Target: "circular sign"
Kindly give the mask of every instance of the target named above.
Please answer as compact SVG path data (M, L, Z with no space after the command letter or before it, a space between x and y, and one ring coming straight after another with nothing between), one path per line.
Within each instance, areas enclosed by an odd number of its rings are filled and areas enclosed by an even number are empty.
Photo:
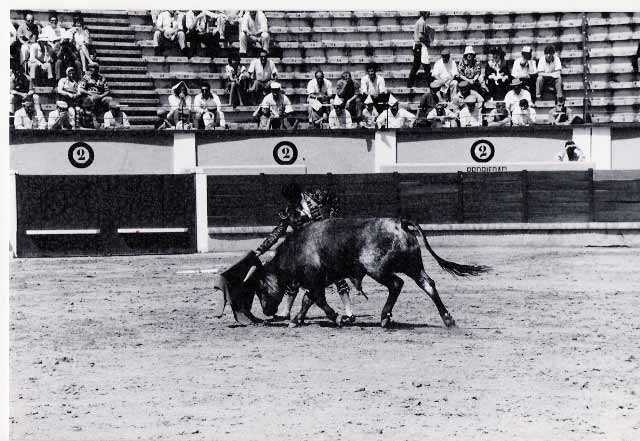
M470 150L471 155L475 162L485 163L488 162L493 158L495 154L495 150L494 146L490 141L481 139L473 143Z
M94 159L94 152L92 148L87 143L83 142L77 142L72 144L68 151L68 158L70 162L74 167L79 168L87 168L93 163Z
M282 141L277 144L274 148L273 153L274 160L281 165L290 165L294 163L297 159L298 155L298 150L296 146L291 142L287 141Z

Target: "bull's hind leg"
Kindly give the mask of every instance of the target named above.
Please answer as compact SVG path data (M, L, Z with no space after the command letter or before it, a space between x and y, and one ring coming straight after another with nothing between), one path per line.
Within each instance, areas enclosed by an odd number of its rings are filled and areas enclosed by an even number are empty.
M453 327L456 325L454 320L444 305L439 295L434 281L428 276L424 270L421 270L417 277L410 275L416 282L421 289L426 292L435 304L442 319L446 327Z
M392 310L402 289L404 283L402 279L394 274L382 277L372 277L377 281L388 288L389 294L386 302L382 309L381 318L381 326L384 328L389 328L392 323Z
M339 326L341 325L338 314L329 306L326 300L324 289L314 291L310 291L305 294L302 301L302 306L300 311L291 321L289 325L291 328L303 324L309 309L314 303L324 311L328 318Z
M321 308L325 313L328 318L332 321L339 327L343 324L342 323L338 315L333 308L330 307L327 302L324 289L317 291L317 293L314 300L317 306Z

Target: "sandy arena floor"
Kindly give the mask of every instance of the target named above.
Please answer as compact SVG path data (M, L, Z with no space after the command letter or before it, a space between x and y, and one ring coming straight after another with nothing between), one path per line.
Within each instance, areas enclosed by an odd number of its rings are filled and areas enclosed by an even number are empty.
M229 310L222 320L212 316L213 305L220 300L210 290L211 274L181 275L177 271L199 268L223 268L238 257L207 255L53 259L18 259L11 262L11 427L13 440L304 440L552 440L640 440L640 258L637 248L488 248L436 247L441 256L462 263L479 263L493 266L493 272L476 278L455 279L443 272L429 255L423 255L427 271L436 281L443 300L459 326L445 329L432 302L408 279L394 311L397 328L386 331L379 327L379 316L387 291L368 278L364 286L370 300L354 299L359 323L347 328L335 329L314 306L308 326L290 330L283 324L237 328ZM341 305L335 292L328 291L328 300L338 311Z

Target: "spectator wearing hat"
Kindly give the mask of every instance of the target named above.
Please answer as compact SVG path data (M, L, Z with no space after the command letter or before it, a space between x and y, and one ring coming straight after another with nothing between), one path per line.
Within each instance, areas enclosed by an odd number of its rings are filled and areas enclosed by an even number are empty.
M315 127L320 127L328 121L330 111L328 107L330 99L330 95L332 95L332 85L330 81L324 77L324 74L322 70L318 69L315 73L314 78L309 81L307 85L307 89L308 119L310 124Z
M517 109L521 100L524 99L528 101L530 106L532 106L531 94L527 90L523 89L523 85L521 79L514 78L511 82L512 89L506 94L504 99L506 107L510 114L513 114Z
M477 127L482 126L482 119L481 108L478 102L476 97L473 95L468 95L464 100L464 107L460 111L458 116L461 127Z
M178 11L172 10L163 10L158 16L155 22L156 31L155 29L153 40L155 49L154 50L156 56L162 55L163 51L168 47L177 44L183 56L188 56L186 44L186 37Z
M450 128L456 126L456 114L449 109L445 103L438 103L429 113L427 116L427 120L431 128Z
M195 98L193 102L193 110L195 113L195 123L197 128L200 129L204 128L203 115L209 109L221 109L222 105L220 99L217 94L211 92L211 86L207 83L203 83L201 86L201 91Z
M205 130L214 130L218 128L226 128L226 123L225 119L224 114L219 107L212 103L209 103L206 108L202 116L203 125Z
M172 93L168 96L169 113L167 117L177 125L178 121L190 120L193 103L186 84L183 80L172 86Z
M441 100L440 91L445 84L440 80L433 80L430 85L430 90L424 94L422 96L419 103L419 107L416 116L416 120L415 127L429 127L430 125L427 117L429 114ZM445 102L446 100L441 101Z
M571 109L565 106L565 97L557 97L555 102L555 106L549 111L549 122L553 125L567 125L574 124L582 122L582 118L576 115L573 115Z
M374 105L373 99L368 95L364 102L364 108L362 111L362 119L360 123L361 127L366 128L372 129L376 127L376 122L379 115L377 110Z
M38 37L36 44L31 45L29 58L28 62L31 85L36 85L37 81L36 80L39 73L46 73L48 81L54 81L52 61L52 50L48 43L48 40L46 36L41 34Z
M499 101L503 100L508 90L509 84L509 73L507 64L505 60L505 53L500 47L496 46L489 51L489 58L485 70L486 85L491 99L495 101Z
M269 90L271 81L277 79L278 72L274 62L268 58L268 52L265 50L261 50L258 58L253 60L249 66L248 73L252 84L248 91L252 95L254 104L261 101Z
M456 63L451 58L449 48L443 48L441 51L441 58L435 62L432 72L433 79L441 81L446 85L449 90L449 95L454 96L457 91L457 87L458 81L455 79L460 76Z
M345 103L343 99L337 96L332 100L333 108L329 114L328 120L330 129L349 129L353 127L352 119L349 111L345 109Z
M234 108L240 105L244 105L247 100L247 92L249 88L250 77L245 66L240 66L240 59L237 54L233 54L228 57L228 64L225 68L226 90L229 95L229 105Z
M240 27L239 38L240 48L239 52L241 56L246 55L249 47L258 47L268 53L270 44L270 36L268 30L268 23L267 18L262 11L247 11L244 14L240 23Z
M387 104L389 95L387 91L384 78L377 73L377 67L374 63L367 64L366 74L362 79L360 83L360 91L361 97L364 101L368 95L371 97L378 112L381 112Z
M565 142L565 147L562 151L557 154L557 159L562 162L580 162L585 161L586 158L584 152L576 145L574 141L570 140Z
M487 126L511 126L511 119L508 111L506 107L506 103L503 101L496 101L496 107L487 115Z
M379 129L386 128L408 128L413 127L416 119L415 115L405 109L399 107L399 103L395 97L390 94L388 102L389 108L382 112L378 117L376 122Z
M418 19L415 24L414 31L413 62L409 75L407 87L412 88L415 82L416 76L421 66L424 70L427 78L427 83L431 83L431 76L428 50L432 43L435 36L435 31L432 27L428 26L426 21L430 14L428 11L420 11Z
M462 59L458 67L458 77L459 81L465 81L469 83L471 88L480 93L483 88L483 75L481 63L476 58L476 54L472 46L468 45L465 49Z
M33 98L32 96L28 96L23 99L21 108L15 112L14 119L14 125L15 129L46 129L47 125L42 111L35 107Z
M92 58L89 49L91 42L90 33L81 16L76 14L73 18L73 25L69 30L72 36L72 40L79 55L83 72L87 71L88 64L92 61Z
M339 96L345 103L345 107L349 112L352 117L353 123L361 121L362 117L362 100L357 92L359 89L359 85L353 80L350 71L344 71L341 76L336 85L336 96Z
M297 125L297 121L291 122L291 116L293 113L293 108L288 97L282 93L280 82L272 81L270 85L271 93L265 96L260 105L258 110L254 114L254 118L259 118L261 114L260 109L269 109L270 117L270 126L275 129L284 128L295 128Z
M521 52L521 56L517 59L515 61L512 68L511 75L514 79L518 79L522 81L524 88L535 94L535 89L537 74L536 64L534 60L532 60L532 51L530 46L524 46Z
M71 116L69 105L64 101L60 100L56 102L56 109L50 112L48 118L47 128L51 130L65 129L69 130L75 128L75 114Z
M109 104L109 110L104 115L104 129L130 129L130 124L127 115L121 110L120 106L117 102L112 100Z
M536 113L534 108L530 106L530 102L525 99L521 99L518 104L518 107L515 108L511 115L512 123L513 126L528 126L536 124Z
M175 124L168 118L169 110L165 108L161 108L156 111L157 120L154 124L154 130L171 130L175 128Z
M472 89L470 84L466 81L463 81L458 84L458 92L453 96L451 100L454 111L459 112L465 105L464 100L469 96L475 97L475 102L478 108L483 106L484 99L479 93Z
M28 61L30 53L30 48L32 44L36 43L40 32L38 27L35 22L33 13L24 13L24 22L19 25L16 37L20 45L20 65L23 66Z
M563 96L561 73L562 66L559 58L553 46L549 45L544 48L544 56L539 60L537 68L536 99L540 98L545 87L549 84L553 84L555 88L556 97L560 97Z
M110 92L108 84L104 76L99 73L99 65L96 63L91 63L88 67L88 71L78 83L78 91L82 97L86 96L93 102L94 108L94 113L98 118L103 115L104 109L108 109L111 99L109 96Z
M100 128L100 125L94 112L94 102L88 97L86 96L82 98L81 97L80 106L77 113L76 124L76 128L83 130L92 130Z

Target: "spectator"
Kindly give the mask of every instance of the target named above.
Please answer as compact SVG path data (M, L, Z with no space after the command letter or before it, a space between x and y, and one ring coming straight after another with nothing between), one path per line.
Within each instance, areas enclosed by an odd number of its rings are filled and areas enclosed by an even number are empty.
M269 90L271 81L277 79L278 73L274 62L268 58L268 52L265 50L261 50L258 58L253 60L249 66L248 73L253 83L249 89L248 92L252 95L254 104L260 102Z
M431 73L430 69L428 49L431 45L435 36L435 32L434 29L427 25L426 21L430 14L428 11L420 11L418 20L416 21L414 29L414 36L413 59L412 67L409 74L408 83L407 87L412 88L415 82L416 77L421 65L424 70L427 78L427 84L431 83Z
M86 72L88 66L92 61L92 57L89 50L89 46L91 42L89 31L82 18L80 15L75 15L73 19L73 25L69 31L71 33L73 42L79 55L82 67L82 72Z
M169 110L168 119L174 121L177 127L178 120L182 121L190 119L190 113L192 109L192 99L189 95L187 85L182 81L181 81L172 87L172 93L168 98Z
M399 109L399 103L393 95L390 95L388 102L389 108L381 113L376 121L378 128L406 128L413 127L415 120L415 115L404 109Z
M224 113L215 104L209 103L207 106L205 111L202 116L203 121L205 130L214 130L217 128L226 128L226 122L224 117Z
M222 106L220 99L217 94L211 92L211 86L207 83L203 83L201 86L201 92L195 98L193 102L193 110L195 114L195 124L196 128L200 129L204 128L204 123L202 119L203 114L210 108L220 109Z
M483 81L482 68L480 62L476 58L475 52L472 46L468 45L465 49L463 56L458 68L458 77L459 81L464 81L468 82L471 88L482 94L483 92Z
M52 63L52 51L48 43L48 40L46 36L41 34L38 38L37 43L32 45L30 48L30 55L28 63L29 67L29 74L32 87L38 83L36 80L39 73L46 73L48 81L50 82L54 80Z
M582 122L582 118L576 115L574 116L570 108L566 107L564 97L557 97L554 108L549 111L549 120L552 125L567 125L574 124Z
M337 96L333 100L333 108L330 113L328 118L329 124L329 129L348 129L352 128L352 120L349 111L345 109L345 104L343 99Z
M46 129L47 125L43 113L35 107L33 98L32 96L28 96L23 99L22 106L19 110L17 110L14 116L14 125L15 129Z
M557 55L554 47L550 45L545 47L544 52L544 56L538 61L537 72L538 74L536 86L536 99L541 98L543 91L548 84L551 83L555 86L556 97L560 97L563 96L561 73L562 68L560 59Z
M245 12L240 24L239 40L240 44L240 48L239 52L241 56L246 55L249 47L258 47L262 50L268 53L270 44L270 36L268 32L268 23L265 14L261 11L249 11Z
M240 28L240 23L244 15L244 11L240 10L224 10L222 11L218 11L218 26L221 37L220 38L227 49L239 34Z
M536 113L534 109L529 105L529 101L525 99L520 99L518 106L512 113L512 122L513 126L525 126L534 125L536 121Z
M506 107L506 103L503 101L496 101L496 107L489 114L487 118L488 126L511 126L511 119L509 115L509 112Z
M370 96L374 102L376 108L380 113L389 100L389 95L386 90L385 81L382 76L377 74L377 67L374 63L367 64L367 75L364 76L361 81L360 92L363 100L366 99L366 96Z
M186 45L186 36L178 16L178 11L166 10L159 14L155 23L156 29L154 33L155 56L162 55L166 48L177 43L183 56L188 56L188 53Z
M315 78L309 81L307 85L307 90L308 96L307 100L308 108L308 119L310 124L315 127L320 127L328 121L329 113L328 106L332 92L332 86L330 81L324 78L324 73L319 68L315 73Z
M512 90L507 93L504 100L506 105L506 107L510 114L514 113L518 107L519 103L522 99L526 99L529 103L530 106L532 106L531 95L528 91L522 88L522 81L516 78L511 81Z
M188 31L187 40L190 42L191 52L195 57L203 45L205 49L205 55L209 57L215 57L216 50L220 49L220 42L224 35L220 31L219 22L225 18L219 16L221 15L204 9L196 15L193 28Z
M364 102L365 107L362 112L362 120L360 124L362 128L367 128L374 129L376 126L376 122L379 114L374 105L374 103L371 97L367 96L366 100Z
M56 109L49 113L47 128L51 130L63 129L67 129L67 130L75 128L75 114L71 115L68 104L64 101L56 101Z
M156 111L157 119L154 125L155 130L171 130L175 128L175 124L168 117L169 112L168 109L161 108Z
M34 93L34 89L30 87L30 79L19 67L15 70L10 70L10 105L9 110L12 115L21 105L24 98L31 96L33 100L35 109L39 109L39 96Z
M565 143L565 148L557 155L557 159L562 162L580 162L585 161L585 156L582 150L576 145L574 141L570 140Z
M247 102L247 92L249 87L250 77L245 66L240 66L240 57L236 54L228 56L228 64L225 68L226 89L229 94L229 104L234 108Z
M270 126L275 129L286 128L295 128L297 125L297 121L292 122L293 107L288 97L281 92L281 85L273 80L270 85L271 93L265 96L260 105L260 108L270 110ZM261 113L257 110L254 114L254 117L259 117Z
M74 45L71 41L72 35L65 31L59 44L58 51L56 55L55 68L55 77L57 82L63 77L64 73L68 67L74 67L78 73L83 71L82 63L80 61L80 57Z
M66 77L59 79L57 89L58 99L67 103L70 116L75 120L75 108L78 103L77 102L80 95L78 91L78 81L77 83L75 69L69 66L66 70Z
M57 50L57 46L60 42L62 38L62 34L65 30L59 25L58 21L58 17L56 13L51 13L49 16L49 24L43 28L40 34L46 37L48 43L52 49Z
M130 129L130 124L127 115L121 110L120 106L117 102L112 100L109 104L109 110L104 115L104 129Z
M632 59L631 63L633 72L637 75L640 71L639 67L640 59L640 44L639 42L638 47L636 53L632 58Z
M470 84L466 81L463 81L458 84L458 92L454 96L451 101L454 108L457 113L465 106L465 99L470 96L475 97L475 102L477 107L482 107L484 102L484 98L477 92L471 88Z
M495 101L502 101L504 98L508 90L509 80L509 74L504 52L500 47L496 46L490 50L489 57L485 71L486 79L486 83L489 93L490 98Z
M438 103L429 113L427 116L427 120L431 128L450 128L456 126L456 115L447 107L446 103Z
M532 58L531 46L524 46L521 52L521 56L514 62L511 75L514 79L519 79L523 84L525 89L526 89L530 92L534 91L535 96L535 88L537 73L535 61Z
M336 85L336 95L340 97L345 103L345 109L349 112L352 117L353 122L359 122L362 118L362 101L358 93L359 87L353 80L349 71L345 71L341 74L341 78Z
M89 97L85 96L82 100L81 98L80 107L78 111L77 124L77 128L85 130L91 130L100 128L100 125L94 112L94 103Z
M273 128L271 122L271 110L267 107L263 108L259 106L254 113L253 116L257 119L258 123L258 130L269 130Z
M449 96L454 96L457 92L457 86L458 82L455 78L459 76L457 65L451 58L449 49L443 48L441 52L441 58L435 62L432 74L434 79L444 82L448 89Z
M458 116L461 127L477 127L482 126L482 118L481 109L477 99L475 95L468 95L464 100L465 105L461 110Z
M17 34L17 38L20 44L20 65L24 66L29 59L31 45L37 42L39 34L39 29L34 21L34 17L32 13L26 13L24 16L24 22L18 27Z
M421 97L418 110L416 117L416 127L429 127L430 125L427 118L429 114L441 100L439 95L441 87L445 84L439 80L433 80L430 85L430 90Z
M83 76L78 85L78 91L81 96L87 96L93 103L94 108L93 113L98 117L103 114L104 110L109 107L109 104L111 100L109 87L104 76L99 73L99 65L96 63L91 63L88 67L88 72Z

